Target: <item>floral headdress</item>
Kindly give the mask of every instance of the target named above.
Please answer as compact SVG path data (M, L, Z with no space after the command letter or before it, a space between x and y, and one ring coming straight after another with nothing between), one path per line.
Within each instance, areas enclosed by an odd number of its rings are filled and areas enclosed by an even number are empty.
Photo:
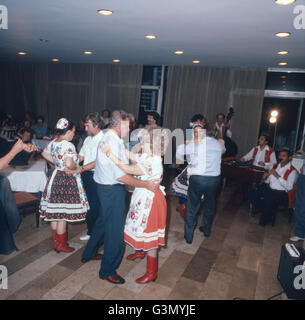
M56 125L56 129L60 129L62 130L68 127L69 122L66 118L62 118L60 119L59 119Z

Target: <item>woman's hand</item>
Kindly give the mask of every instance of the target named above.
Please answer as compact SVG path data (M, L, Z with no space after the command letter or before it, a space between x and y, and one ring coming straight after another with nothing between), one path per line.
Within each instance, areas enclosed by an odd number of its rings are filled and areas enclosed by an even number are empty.
M111 150L111 148L108 142L106 143L104 143L101 147L101 151L106 154L110 154L109 153Z

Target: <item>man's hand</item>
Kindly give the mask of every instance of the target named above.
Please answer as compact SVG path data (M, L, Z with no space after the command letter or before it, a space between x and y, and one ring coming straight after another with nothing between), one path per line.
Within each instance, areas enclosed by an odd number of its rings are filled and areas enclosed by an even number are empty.
M241 160L239 161L244 162L245 160L245 158L243 157L239 159Z
M146 189L147 189L153 192L156 192L159 188L160 187L159 180L150 180L146 182Z
M73 175L78 173L82 173L80 172L82 171L80 166L77 165L76 169L72 170L67 168L64 169L64 172L68 175Z
M265 162L261 161L257 163L261 166L265 166Z
M269 177L270 173L269 172L265 172L262 177L262 180L265 180Z
M277 178L281 177L280 176L276 171L275 169L271 169L269 172L269 173Z

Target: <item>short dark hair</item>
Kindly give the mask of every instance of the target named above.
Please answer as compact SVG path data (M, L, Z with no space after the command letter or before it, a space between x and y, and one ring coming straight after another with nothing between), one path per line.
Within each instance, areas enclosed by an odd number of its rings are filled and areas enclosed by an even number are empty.
M108 117L112 116L111 115L111 113L109 109L104 109L101 114L103 115L104 112L108 112Z
M204 125L204 129L206 130L206 136L211 137L215 137L216 131L216 127L212 125L209 123L208 123Z
M161 118L158 112L152 111L153 112L148 112L147 116L149 116L149 115L153 117L156 122L157 125L160 125Z
M43 116L38 116L36 120L36 121L41 120L42 120L43 123L45 120Z
M201 114L196 114L192 117L191 122L193 123L199 121L205 120L205 117Z
M289 148L285 147L284 147L280 149L279 153L284 152L286 152L289 158L292 154Z
M223 113L218 113L216 116L216 120L220 114L221 115L222 115L225 120L225 114Z
M26 132L30 133L31 140L33 137L34 133L33 129L29 128L25 128L25 127L21 129L19 133L21 135L22 135Z
M92 122L93 126L94 127L98 126L101 130L103 124L102 121L100 114L97 112L92 112L88 114L87 114L85 118L85 122L88 122L90 120Z
M55 127L54 133L57 135L65 135L67 131L68 131L72 130L75 126L73 122L69 120L68 121L68 126L63 129L59 129Z
M265 136L265 139L268 143L269 141L269 134L267 133L261 133L259 137L263 136L264 138Z

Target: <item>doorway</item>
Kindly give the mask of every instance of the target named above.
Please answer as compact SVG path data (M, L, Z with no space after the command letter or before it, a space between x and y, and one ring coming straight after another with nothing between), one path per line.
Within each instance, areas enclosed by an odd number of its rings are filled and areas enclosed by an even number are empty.
M265 97L263 104L260 132L268 133L270 138L269 144L274 148L276 152L283 148L288 148L291 152L295 152L296 150L300 149L302 141L304 121L305 119L305 111L303 107L303 99L299 99L276 97ZM277 119L275 123L270 123L271 112L274 110L278 111Z

